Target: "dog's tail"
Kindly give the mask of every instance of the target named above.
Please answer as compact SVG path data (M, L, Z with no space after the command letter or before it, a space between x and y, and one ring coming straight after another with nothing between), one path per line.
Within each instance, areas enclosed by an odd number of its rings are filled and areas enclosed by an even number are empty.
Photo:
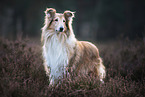
M99 74L97 74L101 82L104 83L103 79L105 78L106 74L105 70L105 66L104 66L101 58L98 58L97 61L97 73Z

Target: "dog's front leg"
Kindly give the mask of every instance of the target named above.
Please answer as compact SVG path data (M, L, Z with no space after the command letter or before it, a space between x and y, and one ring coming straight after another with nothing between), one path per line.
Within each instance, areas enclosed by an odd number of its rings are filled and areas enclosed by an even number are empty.
M53 85L57 83L59 79L63 78L63 74L64 70L63 72L64 68L60 67L55 67L57 68L51 68L49 80L51 85Z
M63 71L64 78L69 77L70 77L70 76L69 72L68 67L64 67L64 73Z

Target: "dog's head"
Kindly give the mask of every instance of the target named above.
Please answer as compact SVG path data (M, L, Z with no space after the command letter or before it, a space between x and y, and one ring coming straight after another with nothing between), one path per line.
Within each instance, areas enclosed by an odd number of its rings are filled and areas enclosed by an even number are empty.
M63 12L65 13L56 13L56 10L52 8L47 8L45 12L46 17L45 18L46 20L44 21L49 21L44 24L48 25L47 29L53 30L54 33L61 34L67 34L65 35L69 34L69 30L71 29L70 25L71 26L72 19L74 16L74 12L68 11Z

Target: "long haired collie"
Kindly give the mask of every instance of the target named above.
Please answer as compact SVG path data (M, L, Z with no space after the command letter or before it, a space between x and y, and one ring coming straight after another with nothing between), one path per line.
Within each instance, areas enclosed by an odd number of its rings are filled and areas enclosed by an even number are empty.
M50 83L51 85L55 84L59 79L63 78L65 74L69 74L69 76L71 72L74 72L76 74L89 75L90 73L99 78L102 83L105 76L105 68L103 64L102 65L102 60L99 55L99 52L96 46L93 44L89 42L85 41L78 41L75 37L72 27L72 21L74 16L74 12L68 11L63 12L65 13L56 13L56 10L52 8L47 8L45 12L45 21L44 26L42 29L42 34L41 38L42 46L42 53L44 61L44 67L47 75L48 74L49 75Z

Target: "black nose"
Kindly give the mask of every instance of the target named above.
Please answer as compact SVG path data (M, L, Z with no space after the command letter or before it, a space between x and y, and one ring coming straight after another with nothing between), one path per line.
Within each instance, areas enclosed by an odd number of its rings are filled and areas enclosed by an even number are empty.
M62 27L60 27L59 31L62 32L64 28Z

